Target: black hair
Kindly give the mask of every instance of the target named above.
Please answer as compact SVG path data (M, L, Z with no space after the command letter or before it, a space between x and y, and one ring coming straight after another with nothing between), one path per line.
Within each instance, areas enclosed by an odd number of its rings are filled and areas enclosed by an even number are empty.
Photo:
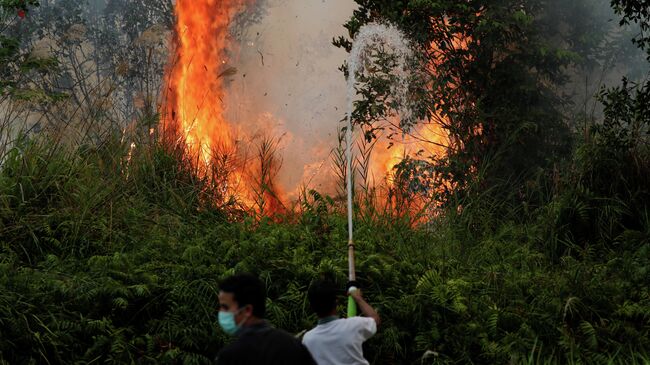
M333 281L327 280L318 280L312 284L308 291L308 297L310 304L312 310L316 313L318 317L325 317L331 314L336 307L337 296L340 294L340 290Z
M238 274L224 279L220 284L220 290L227 293L232 293L234 299L237 303L239 308L249 305L253 306L253 315L259 318L264 318L265 313L266 295L266 291L264 285L258 277L251 274Z

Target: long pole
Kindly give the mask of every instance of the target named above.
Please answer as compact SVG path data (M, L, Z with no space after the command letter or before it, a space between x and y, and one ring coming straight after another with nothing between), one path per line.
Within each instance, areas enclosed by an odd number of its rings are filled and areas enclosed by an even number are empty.
M353 188L352 184L353 180L352 161L352 150L351 146L352 142L352 128L351 117L352 111L349 109L347 119L346 142L347 172L347 202L348 224L348 263L349 281L352 282L356 280L355 265L355 249L353 237ZM353 298L349 295L348 300L348 317L352 317L356 316L357 312L356 304Z
M348 258L349 280L354 283L356 278L355 267L355 246L353 236L353 188L352 149L352 118L355 93L356 73L362 63L361 56L363 49L372 42L381 41L395 49L401 58L400 65L397 69L400 80L400 85L407 85L407 78L398 71L403 70L410 53L408 43L403 34L396 28L382 24L373 23L362 26L354 38L348 59L347 102L347 120L346 141L347 173L346 177L347 193L348 235ZM349 295L348 300L348 317L356 316L357 309L355 301ZM395 90L402 95L406 95L406 87L398 86Z

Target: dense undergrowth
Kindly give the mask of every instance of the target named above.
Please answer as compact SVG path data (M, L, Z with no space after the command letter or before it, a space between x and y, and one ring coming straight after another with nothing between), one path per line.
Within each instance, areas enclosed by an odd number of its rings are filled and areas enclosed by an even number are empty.
M128 160L128 147L116 142L95 147L63 148L37 139L16 145L5 158L0 175L0 363L209 363L228 338L217 328L217 281L234 272L252 271L262 276L269 289L268 318L277 326L296 333L314 326L315 318L307 310L305 290L321 273L333 273L343 283L346 276L346 221L335 201L315 192L306 195L296 213L279 219L255 221L233 207L211 206L206 182L196 178L179 157L155 144L137 148ZM450 202L447 209L424 228L414 228L389 211L366 220L360 211L357 225L358 273L370 302L376 305L384 321L378 335L366 344L366 357L374 364L493 363L648 363L650 343L650 227L648 151L613 148L597 138L577 149L574 159L553 174L542 173L523 190L502 196L507 186L485 190L479 183L462 200Z
M461 124L446 127L470 150L450 157L442 169L463 188L448 195L433 217L411 216L401 207L375 208L370 204L358 204L356 214L357 268L362 287L383 318L379 333L366 344L365 355L373 364L650 364L650 155L648 139L650 124L650 84L624 85L602 93L604 119L578 133L575 119L561 127L562 135L555 138L557 100L544 95L551 79L557 78L568 59L566 52L549 52L532 14L514 10L513 2L472 1L477 9L457 1L364 1L347 27L351 32L377 17L398 24L426 50L456 36L477 38L471 50L447 48L449 60L435 68L441 90L422 88L425 111L439 111L440 101L464 99L475 113L446 108L455 103L440 103ZM326 272L345 284L347 233L342 200L307 191L290 214L257 220L194 173L181 153L149 139L156 118L153 101L141 121L147 134L134 150L118 136L85 139L95 143L73 147L56 143L45 133L11 144L5 123L0 129L0 364L48 364L127 363L209 364L228 339L216 323L218 280L235 272L255 272L268 286L268 319L277 326L296 334L315 325L316 318L308 311L305 292L311 282ZM37 61L21 53L9 27L2 28L0 93L3 101L20 100L51 105L65 98L46 82L40 91L32 89L35 76L58 71L50 59ZM642 30L650 30L646 2L612 0L624 23L640 21ZM7 19L21 18L36 1L0 0L0 8ZM94 98L91 107L75 109L73 116L105 131ZM385 99L358 105L372 123L385 108ZM430 27L434 18L445 24L451 17L464 26ZM635 43L648 52L650 44L642 31ZM381 84L374 84L366 96L376 96ZM70 115L63 113L54 119L70 124ZM516 2L533 8L542 1ZM569 139L579 139L578 146L564 146ZM345 48L352 44L344 39L334 42ZM482 4L496 6L484 13Z

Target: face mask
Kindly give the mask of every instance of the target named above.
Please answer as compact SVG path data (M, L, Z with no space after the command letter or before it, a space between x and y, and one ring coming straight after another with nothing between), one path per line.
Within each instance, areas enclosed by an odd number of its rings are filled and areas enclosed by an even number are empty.
M232 336L239 330L240 326L236 322L235 318L235 314L241 312L241 309L236 312L219 311L218 318L219 324L225 333Z

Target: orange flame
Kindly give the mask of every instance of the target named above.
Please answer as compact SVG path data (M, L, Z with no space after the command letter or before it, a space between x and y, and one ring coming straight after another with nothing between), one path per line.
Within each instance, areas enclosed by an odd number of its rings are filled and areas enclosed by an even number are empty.
M408 186L400 186L408 182L397 178L396 166L406 158L431 162L431 158L445 156L449 145L447 133L440 124L432 123L422 123L408 133L401 134L399 130L390 139L385 136L380 136L378 141L372 148L368 162L367 181L362 181L367 187L366 191L372 192L369 203L375 206L398 216L411 216L414 224L426 222L431 212L427 210L431 205L435 190L427 193L410 191Z
M282 210L282 205L270 175L259 178L256 167L251 168L239 145L235 141L238 131L225 119L224 92L224 80L236 73L236 69L230 65L238 45L230 38L229 27L232 19L255 0L177 0L175 7L176 22L174 43L175 49L167 69L167 83L168 87L162 124L162 131L167 140L171 135L175 139L172 143L183 145L199 175L209 179L230 197L234 197L248 209L255 209L262 214L273 214ZM272 164L272 156L259 156ZM235 160L225 164L224 159ZM211 176L215 174L224 176Z
M428 160L446 156L452 145L449 134L443 126L451 124L448 118L436 114L429 123L421 122L410 132L406 133L394 123L385 127L392 135L392 139L381 138L373 148L370 158L368 173L371 186L383 188L383 191L378 192L379 202L385 206L391 205L398 210L404 207L395 207L396 203L390 195L401 188L396 185L395 174L395 167L406 158ZM432 43L428 52L433 56L425 68L430 75L436 75L440 59L446 57L437 45ZM431 203L430 197L413 196L409 198L409 213L415 213ZM451 47L456 50L463 50L468 48L471 38L455 37L451 43ZM458 85L458 81L453 79L451 86ZM476 133L480 133L479 129Z
M240 0L223 1L207 0L179 0L176 4L175 12L177 20L176 29L176 52L168 77L170 92L168 99L168 123L174 126L193 156L198 156L202 165L209 166L212 158L211 154L215 151L232 152L234 147L231 128L224 118L223 93L223 77L224 67L229 61L227 50L230 43L228 39L228 27L231 19L245 4Z

